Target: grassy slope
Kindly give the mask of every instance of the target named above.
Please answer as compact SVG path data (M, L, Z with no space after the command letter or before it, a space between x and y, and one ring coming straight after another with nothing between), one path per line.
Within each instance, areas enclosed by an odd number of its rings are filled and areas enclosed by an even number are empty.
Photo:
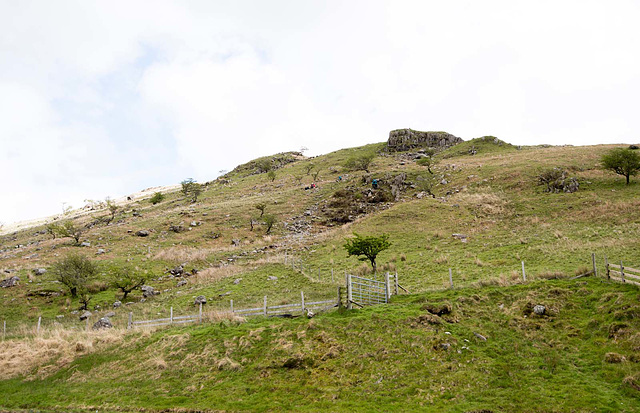
M637 363L640 359L639 289L591 278L587 280L555 280L508 287L486 287L398 297L392 305L321 316L313 320L256 320L240 325L225 323L162 330L151 334L135 334L110 350L81 357L43 379L34 370L28 382L19 378L0 382L5 409L34 408L45 410L91 409L132 411L141 408L156 410L179 407L189 410L320 411L470 411L485 409L493 411L637 411L640 407L636 389L640 384ZM441 317L430 315L424 308L452 307L452 312ZM530 314L532 305L545 304L550 315L540 317ZM627 360L618 364L605 362L606 354L614 352ZM484 335L488 341L479 340L473 333Z
M453 268L456 286L470 286L490 283L506 285L519 278L520 261L525 260L529 280L584 272L590 265L590 252L596 252L601 273L604 254L613 262L640 263L640 249L637 242L640 234L640 184L624 185L624 179L597 168L599 157L612 146L578 147L527 147L520 149L485 138L463 143L439 155L434 171L437 182L448 181L433 188L438 199L414 197L416 191L407 186L401 201L343 226L323 227L323 219L304 218L308 208L320 215L336 190L351 186L364 190L368 185L361 180L363 173L344 172L340 166L351 155L378 150L381 144L338 151L328 155L291 163L278 170L275 182L269 182L264 174L248 175L242 170L228 174L231 183L212 182L197 204L184 203L179 193L170 194L165 202L154 206L143 200L132 203L121 213L116 224L94 227L84 236L93 246L84 249L70 245L69 240L51 240L30 230L2 237L0 258L4 268L14 268L23 280L22 286L1 291L0 319L9 319L9 326L24 322L34 324L39 315L47 328L60 313L69 325L79 324L69 312L78 306L64 295L50 298L26 297L29 291L62 288L54 283L50 274L38 278L29 275L31 268L46 267L66 253L79 250L93 256L98 247L108 250L95 258L112 266L130 262L152 273L150 284L164 293L145 303L139 303L139 293L132 293L132 304L115 311L114 324L124 326L129 310L138 318L167 314L170 305L179 313L193 312L193 297L205 293L211 307L226 308L232 298L238 306L254 306L266 293L272 302L295 301L302 289L309 298L332 297L345 269L352 271L360 266L354 258L347 258L342 247L345 237L353 231L364 233L389 232L394 246L380 255L379 262L399 271L401 284L413 292L437 290L448 283L448 268ZM546 194L534 182L541 169L558 166L566 168L581 181L580 191L573 194ZM276 215L281 223L307 219L312 233L303 237L289 234L281 224L269 238L261 227L249 231L249 218L259 214L253 205L258 202L267 202L267 212ZM375 159L372 174L380 179L406 172L409 183L429 173L409 159L385 155ZM175 288L177 280L162 275L165 269L187 261L187 268L213 268L190 279L187 287ZM118 295L112 288L96 293L92 302L103 307L96 317L107 311ZM313 181L304 168L312 161L321 171L317 191L305 191L301 188ZM304 273L284 266L284 252L305 263ZM182 223L186 228L193 219L203 224L178 234L168 231L168 226ZM139 238L126 231L152 229L150 237ZM338 329L349 316L328 316ZM164 406L187 405L179 400L163 397ZM591 314L579 312L577 323L587 323ZM265 392L259 379L253 379L255 393ZM466 244L451 236L457 232L469 236ZM508 325L503 327L511 340L520 340ZM540 391L551 392L547 385L538 383ZM208 237L213 231L222 234L218 239ZM240 239L240 246L231 246L231 239ZM331 282L330 269L336 270L335 282ZM251 405L238 405L223 408L241 409ZM468 155L470 148L477 150L476 156ZM296 183L295 176L302 176L301 186ZM612 382L620 386L619 373ZM600 287L599 294L605 294L608 287ZM338 175L345 177L341 183L335 182ZM33 387L26 383L20 393ZM303 386L301 392L309 392L309 386ZM133 216L134 207L142 216ZM276 274L278 281L267 279ZM559 345L568 345L562 337ZM573 382L565 377L567 387ZM96 280L98 285L107 278Z

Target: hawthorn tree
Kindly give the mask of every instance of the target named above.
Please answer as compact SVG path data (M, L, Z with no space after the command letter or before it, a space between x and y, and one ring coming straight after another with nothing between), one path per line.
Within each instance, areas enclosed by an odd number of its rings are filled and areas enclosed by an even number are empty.
M202 185L198 183L194 180L191 177L181 182L182 189L181 189L186 198L190 200L193 203L197 202L198 196L203 192Z
M111 271L110 285L115 288L119 289L123 294L122 300L126 299L128 294L134 290L143 286L146 281L146 274L145 274L137 268L127 267L123 267L121 268L116 268Z
M624 148L618 148L610 151L601 157L601 163L606 170L610 170L620 175L625 176L627 186L630 181L630 176L636 175L640 168L640 155L636 152L630 149Z
M376 154L370 153L351 157L345 161L344 165L347 169L355 171L362 170L368 173L369 172L369 168Z
M361 261L368 261L371 263L374 273L375 273L377 267L376 262L377 255L381 252L389 248L391 244L388 240L388 234L383 234L379 236L362 236L354 232L354 238L348 239L344 246L344 247L348 253L348 257L355 256Z
M87 281L96 275L98 271L97 265L85 256L74 254L67 256L55 263L52 268L52 273L55 275L56 279L67 287L72 297L76 298L80 292L83 296L88 294L86 287ZM88 303L88 297L84 300Z

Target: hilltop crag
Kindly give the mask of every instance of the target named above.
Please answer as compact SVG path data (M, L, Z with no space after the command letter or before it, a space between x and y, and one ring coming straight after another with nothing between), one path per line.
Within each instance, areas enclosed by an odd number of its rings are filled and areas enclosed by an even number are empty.
M438 151L448 148L462 142L462 139L446 132L423 132L410 129L398 129L390 131L387 145L388 151L395 152L427 147L432 148Z

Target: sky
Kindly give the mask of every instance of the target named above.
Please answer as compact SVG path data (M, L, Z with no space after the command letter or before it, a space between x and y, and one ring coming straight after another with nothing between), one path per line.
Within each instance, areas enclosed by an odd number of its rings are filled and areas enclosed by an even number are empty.
M466 140L490 134L515 145L633 143L640 142L640 24L640 1L428 1L361 1L199 0L182 1L0 0L0 171L3 199L0 203L0 221L4 224L61 213L64 206L82 207L87 199L117 198L149 187L177 184L188 177L203 183L256 157L307 147L309 156L344 148L385 141L391 129L444 130Z

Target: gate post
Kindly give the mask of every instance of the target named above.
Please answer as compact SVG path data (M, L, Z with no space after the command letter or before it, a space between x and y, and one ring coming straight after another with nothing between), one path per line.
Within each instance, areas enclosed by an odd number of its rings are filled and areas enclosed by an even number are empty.
M385 303L389 303L390 293L389 276L389 272L386 272L385 275Z
M347 309L350 310L352 309L352 283L351 274L347 274Z

